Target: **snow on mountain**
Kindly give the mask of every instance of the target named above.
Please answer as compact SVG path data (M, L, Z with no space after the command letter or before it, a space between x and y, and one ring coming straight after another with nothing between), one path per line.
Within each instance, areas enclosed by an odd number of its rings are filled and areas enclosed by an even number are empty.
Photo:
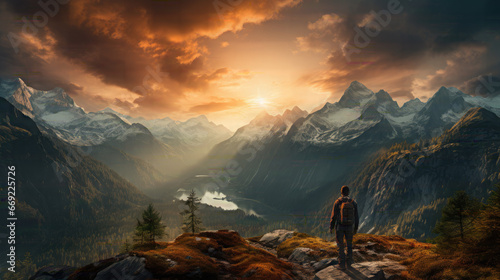
M293 141L305 144L321 145L330 144L338 145L355 139L360 136L366 131L382 121L388 121L390 125L397 124L400 120L395 117L401 117L400 109L398 105L391 97L388 93L382 90L376 93L370 90L360 83L355 81L348 87L339 101L335 103L326 103L323 108L311 114L302 122L294 124L295 128L290 135ZM394 133L390 133L391 137L396 135Z
M277 115L273 116L264 111L258 114L249 124L244 126L237 130L233 136L228 140L233 143L238 142L261 141L267 137L278 136L285 136L291 127L298 119L306 117L308 113L296 106L291 110L287 109L282 115Z
M346 108L350 108L362 106L374 95L373 91L369 90L366 86L357 81L353 81L350 85L346 90L341 98L338 103L342 107Z
M353 140L380 122L387 121L395 132L387 135L390 139L399 138L414 141L423 138L435 137L451 127L456 122L472 107L484 107L500 116L500 97L476 97L468 95L455 88L441 87L434 96L425 103L417 99L410 100L400 107L385 90L374 93L359 82L353 82L338 102L334 103L328 103L321 109L307 116L305 120L294 124L295 128L291 136L294 141L304 144L321 145L328 145L332 144L339 145ZM367 109L371 107L371 113L378 112L377 117L366 120Z
M201 153L201 150L208 150L216 144L227 139L232 135L231 131L222 125L218 125L208 120L206 116L202 115L188 120L184 122L178 121L168 118L147 120L141 117L135 118L117 112L109 108L107 108L96 113L111 113L130 123L137 123L144 126L157 138L163 142L184 152L184 154L189 153Z

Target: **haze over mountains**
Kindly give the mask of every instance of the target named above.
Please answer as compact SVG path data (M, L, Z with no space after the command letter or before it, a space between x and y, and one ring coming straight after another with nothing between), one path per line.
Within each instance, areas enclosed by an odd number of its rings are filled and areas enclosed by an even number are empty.
M90 223L101 217L104 212L111 214L130 208L134 208L150 200L134 186L102 163L82 153L70 145L56 138L41 132L33 120L26 116L3 98L0 98L0 155L2 159L0 166L3 170L7 170L7 166L15 166L18 180L16 180L16 217L19 217L17 234L24 242L18 246L33 246L32 251L40 245L36 238L48 241L56 237L55 232L69 232L76 233Z
M93 113L88 113L78 106L62 89L58 88L48 91L39 91L28 86L20 79L5 81L0 82L0 97L5 98L23 113L33 119L42 131L55 136L69 144L80 147L86 147L82 149L106 164L121 175L141 188L146 189L176 175L199 158L204 155L203 150L207 150L217 142L230 137L230 131L221 125L216 125L210 122L203 116L183 122L178 122L168 119L147 121L143 119L135 119L122 115L109 109Z
M450 128L472 107L483 107L498 115L500 102L499 97L472 97L454 88L440 88L433 97L424 103L417 99L412 100L399 107L385 91L375 93L358 82L353 82L338 103L327 103L318 111L298 117L290 127L283 125L272 125L279 116L260 115L248 125L238 130L232 138L217 145L206 159L186 175L185 181L177 181L170 187L196 187L201 189L219 187L238 202L240 198L256 200L285 213L311 211L323 205L329 205L332 196L336 196L342 183L347 183L348 178L355 177L360 168L370 164L370 159L377 151L403 141L412 143L438 136ZM206 174L210 177L195 177L194 174ZM448 162L451 169L454 163Z
M445 198L456 189L471 189L478 198L483 198L495 182L498 122L496 115L500 114L500 97L492 96L487 98L470 96L454 88L442 87L425 103L417 99L409 101L400 107L385 90L375 92L354 81L337 103L327 103L319 110L309 113L296 107L276 116L263 112L233 134L222 125L216 125L203 116L180 122L166 118L159 120L147 120L123 115L108 108L100 112L88 113L78 106L63 90L39 91L27 86L21 79L0 82L0 95L35 122L41 132L68 147L79 147L78 153L85 153L100 161L142 191L157 198L170 199L179 197L178 189L196 189L201 195L206 191L221 192L247 212L268 216L273 213L308 213L327 210L342 184L351 183L357 191L363 213L362 230L380 233L394 232L414 237L427 237ZM424 158L430 158L411 176L401 176L397 184L389 185L381 179L401 172L401 159L408 155L407 150L418 149L427 151ZM398 156L382 152L393 145L404 141L420 145L396 151ZM381 205L396 205L386 208L397 214L377 212ZM421 217L426 210L434 213L420 226ZM447 160L451 154L462 155L455 161ZM468 185L457 186L456 182L468 181ZM471 111L476 106L484 109ZM460 179L450 181L450 176Z

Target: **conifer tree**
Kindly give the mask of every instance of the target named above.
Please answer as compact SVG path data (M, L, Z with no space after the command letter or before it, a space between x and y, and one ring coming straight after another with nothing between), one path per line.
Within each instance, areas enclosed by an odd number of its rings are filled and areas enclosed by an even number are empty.
M497 185L496 188L489 197L487 205L481 210L478 218L474 225L474 241L469 243L466 250L480 263L496 266L500 261L500 185Z
M145 240L145 232L143 229L143 225L139 219L137 219L137 222L134 234L133 242L143 244Z
M128 238L126 238L125 241L122 246L122 253L126 253L130 252L130 251L132 247L128 240Z
M201 223L202 225L201 219L197 216L196 212L199 208L199 206L201 199L197 197L194 190L192 190L185 203L189 208L184 211L180 213L183 217L183 225L182 229L186 232L190 232L193 234L202 230Z
M148 242L155 243L156 240L163 237L165 234L165 227L160 220L162 219L159 213L151 203L147 208L147 209L143 211L142 216L142 221L138 220L137 221L135 232L136 241L144 242Z
M440 235L436 238L438 245L441 249L452 249L457 247L457 245L462 244L471 238L471 234L475 220L478 216L481 205L477 199L470 197L465 191L458 191L450 198L448 200L442 211L442 215L441 219L437 224L433 232Z

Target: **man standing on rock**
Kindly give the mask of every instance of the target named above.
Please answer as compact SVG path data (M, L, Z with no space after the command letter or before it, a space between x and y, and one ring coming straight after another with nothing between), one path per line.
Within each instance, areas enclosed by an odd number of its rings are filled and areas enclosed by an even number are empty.
M348 186L343 186L341 189L341 197L336 200L333 207L330 224L330 231L333 235L333 231L335 228L336 239L338 250L338 256L339 264L337 268L342 270L346 270L346 264L350 267L353 262L352 243L353 239L353 235L357 233L359 222L359 218L357 204L353 198L352 200L349 196L350 191ZM346 255L344 251L344 236L347 244L347 261L346 259Z

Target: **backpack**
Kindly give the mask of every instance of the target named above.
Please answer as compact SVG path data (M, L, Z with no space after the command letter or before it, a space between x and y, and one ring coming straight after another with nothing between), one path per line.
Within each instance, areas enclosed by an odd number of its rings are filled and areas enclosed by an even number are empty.
M340 209L340 224L346 226L350 226L354 224L354 203L353 205L354 200L351 199L346 201L342 201L342 203Z

